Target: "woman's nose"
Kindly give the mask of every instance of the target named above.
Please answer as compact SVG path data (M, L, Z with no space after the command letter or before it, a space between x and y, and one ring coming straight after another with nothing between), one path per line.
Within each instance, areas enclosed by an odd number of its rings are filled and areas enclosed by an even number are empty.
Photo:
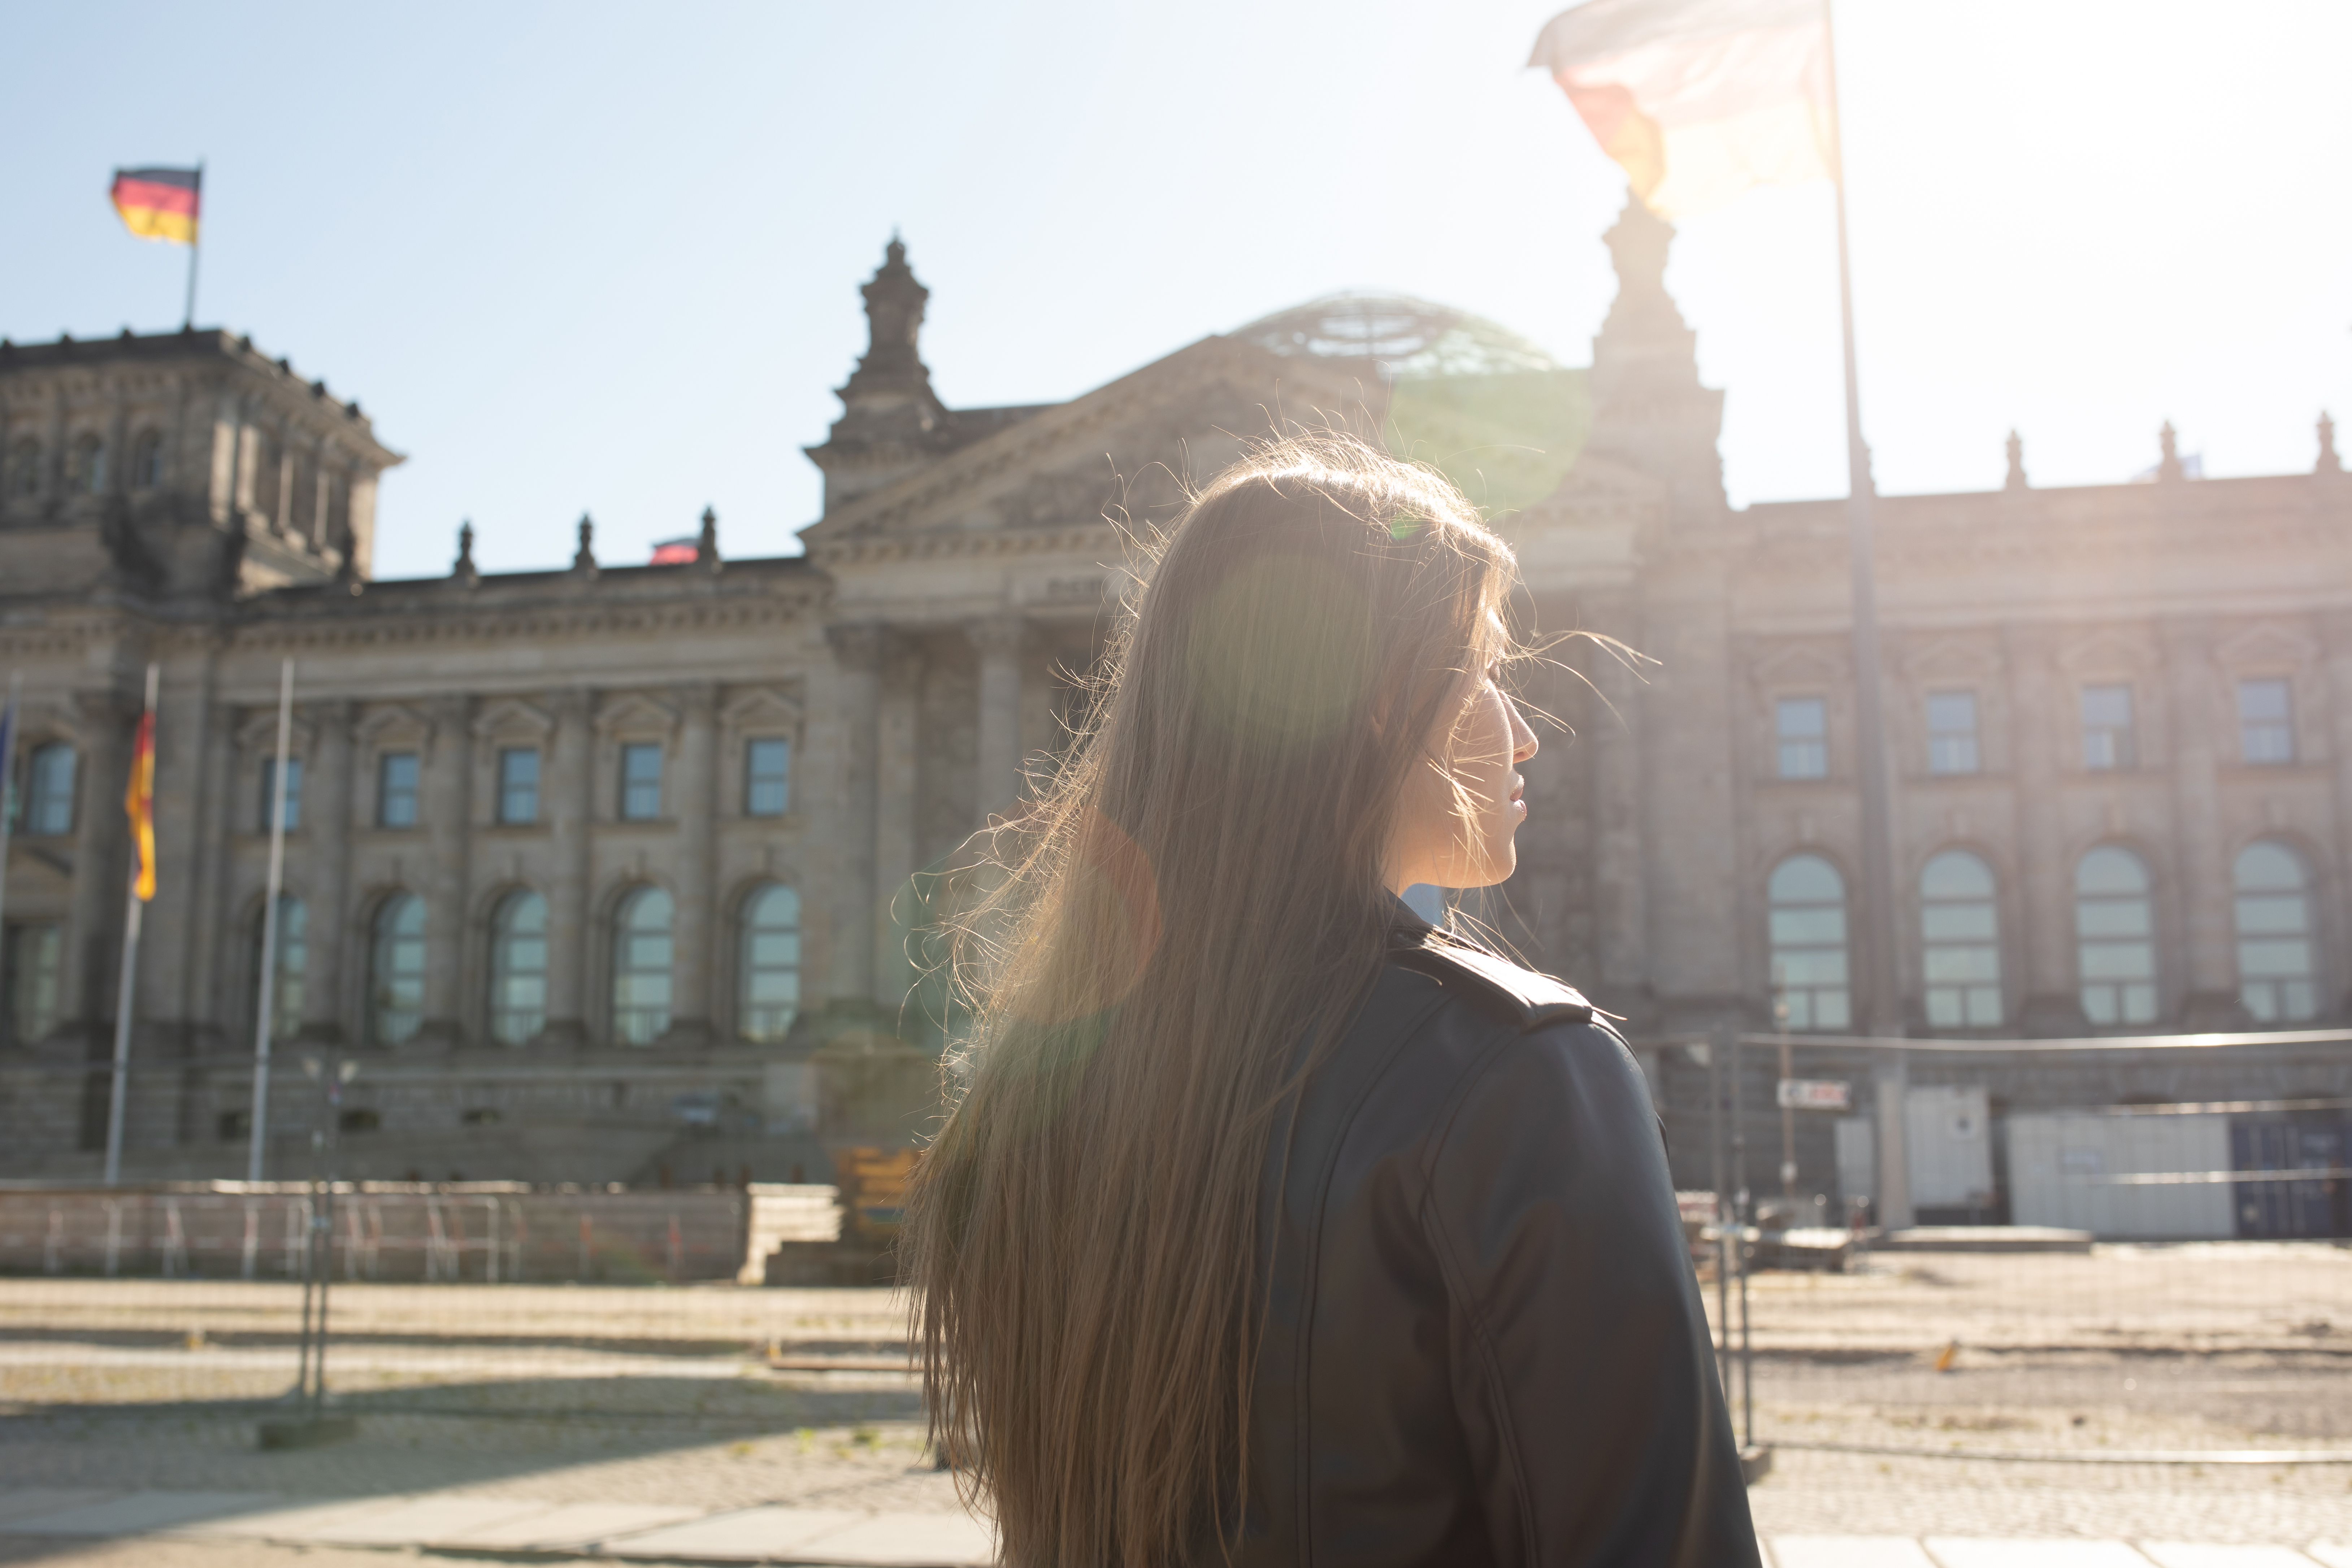
M1539 739L1525 721L1515 700L1507 697L1513 745L1512 761L1515 765L1531 760L1539 750Z

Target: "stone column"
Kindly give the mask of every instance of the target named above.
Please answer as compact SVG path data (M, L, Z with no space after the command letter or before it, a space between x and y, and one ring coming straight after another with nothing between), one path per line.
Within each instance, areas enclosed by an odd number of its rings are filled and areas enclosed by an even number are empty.
M73 699L79 740L76 836L66 941L61 957L58 1041L60 1047L96 1054L108 1044L105 1024L112 1011L121 910L129 867L123 857L125 821L122 808L131 730L138 710L111 690L79 694Z
M236 922L223 876L235 827L233 785L237 709L214 700L217 673L216 652L206 650L197 700L187 706L200 736L200 763L186 811L190 868L167 919L180 930L175 939L181 948L172 1005L207 1048L233 1047L223 1027L235 1016L234 994L242 983L222 955L236 951Z
M878 622L829 626L826 635L834 651L835 703L843 749L839 786L838 832L832 845L831 973L828 1034L872 1025L874 1014L876 793L883 628Z
M885 658L877 722L874 889L876 957L872 994L882 1010L882 1026L895 1034L914 978L914 963L908 948L919 913L913 875L917 868L915 820L920 731L919 713L924 659L912 644L897 640Z
M548 892L547 1019L535 1045L572 1049L587 1043L586 983L591 862L592 751L589 717L591 693L578 689L555 693L549 701L555 716L544 779L553 866Z
M2339 612L2324 618L2321 626L2326 652L2329 701L2328 727L2334 768L2335 862L2322 879L2323 889L2332 884L2336 892L2337 932L2352 934L2352 613ZM2323 967L2322 977L2341 988L2339 1016L2352 1016L2352 976L2339 964L2332 973ZM2339 952L2352 942L2341 934L2337 943Z
M1595 649L1586 662L1602 701L1592 703L1592 869L1594 951L1605 995L1622 1002L1643 992L1649 980L1644 960L1648 949L1641 777L1643 707L1641 686L1633 672L1604 649ZM1612 600L1593 605L1591 629L1639 646L1638 617L1632 604Z
M358 1037L346 1029L349 972L364 984L369 933L352 921L348 891L352 797L352 727L356 708L348 699L331 699L309 705L308 716L313 728L312 773L305 781L301 835L307 848L307 943L303 1018L298 1038L308 1043L336 1045Z
M972 622L967 631L979 657L978 722L975 800L981 824L1009 814L1018 803L1023 786L1020 722L1021 660L1026 631L1020 618L1009 616Z
M467 854L470 837L469 806L472 753L472 698L461 695L442 698L433 704L434 732L421 792L426 842L426 965L423 1021L407 1048L425 1051L456 1049L466 1043L463 961L467 910Z
M2169 886L2177 891L2188 984L2179 1023L2190 1030L2242 1028L2250 1022L2238 997L2231 893L2220 823L2218 741L2231 735L2210 655L2210 628L2198 620L2168 620L2159 626L2169 698L2170 774L2177 862Z
M2072 868L2066 858L2058 738L2062 716L2069 712L2068 695L2056 669L2051 634L2046 628L2011 626L2005 628L2014 763L2012 803L2019 847L2015 907L2021 928L2003 947L2022 960L2023 971L2017 978L2021 1033L2046 1037L2074 1037L2089 1032L2074 980L2074 937L2071 900Z
M708 682L680 687L676 694L682 716L676 794L671 812L677 824L676 892L672 1021L661 1043L674 1048L700 1049L713 1043L713 980L719 967L713 962L713 943L717 937L715 831L717 757L716 720L718 688Z

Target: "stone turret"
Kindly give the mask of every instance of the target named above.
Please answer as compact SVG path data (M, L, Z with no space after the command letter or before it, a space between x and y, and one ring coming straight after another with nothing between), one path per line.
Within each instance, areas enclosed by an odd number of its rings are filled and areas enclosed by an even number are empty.
M881 268L862 289L869 322L869 347L846 384L837 392L845 410L824 444L805 449L824 475L825 512L922 467L953 444L950 415L932 390L917 342L929 293L908 266L904 243L893 236Z
M1663 279L1674 229L1632 196L1606 237L1621 288L1595 342L1591 379L1594 417L1584 452L1616 461L1659 480L1670 488L1669 521L1675 525L1712 523L1727 510L1717 446L1724 394L1700 385L1696 361L1696 333L1684 321Z
M247 339L213 329L138 336L126 330L119 338L16 345L0 339L0 596L34 594L223 601L266 589L368 575L378 476L403 458L379 442L359 405L330 395L323 380L304 381L285 359L269 360Z

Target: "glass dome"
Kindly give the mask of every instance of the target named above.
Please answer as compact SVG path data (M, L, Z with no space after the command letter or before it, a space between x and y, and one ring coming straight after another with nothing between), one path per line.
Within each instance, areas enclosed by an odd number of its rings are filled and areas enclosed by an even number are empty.
M1527 508L1553 492L1575 461L1590 418L1585 372L1566 366L1523 337L1486 319L1455 309L1402 295L1347 292L1324 297L1262 318L1230 334L1279 355L1372 363L1365 389L1390 451L1439 468L1492 521Z
M1374 360L1384 380L1552 372L1563 368L1550 354L1497 323L1462 310L1406 296L1349 291L1329 295L1271 314L1237 330L1233 335L1283 355Z

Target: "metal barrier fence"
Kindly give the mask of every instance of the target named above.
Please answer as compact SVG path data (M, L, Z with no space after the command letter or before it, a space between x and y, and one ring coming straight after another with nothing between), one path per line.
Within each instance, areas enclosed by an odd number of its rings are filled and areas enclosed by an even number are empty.
M1763 1445L1976 1457L2225 1460L2293 1455L2352 1462L2352 1033L2314 1033L2054 1041L1936 1041L1724 1035L1643 1048L1664 1116L1733 1408L1744 1435Z
M145 1189L0 1188L0 1394L17 1407L245 1406L281 1401L321 1353L333 1412L610 1417L789 1426L912 1415L912 1382L904 1374L904 1300L887 1289L761 1289L764 1258L783 1242L828 1242L840 1225L834 1187L811 1185L656 1191L532 1189L516 1184L189 1184ZM306 1333L308 1283L327 1315L323 1348Z
M1731 1035L1643 1045L1738 1421L1758 1443L1989 1457L2352 1456L2351 1032L2137 1040L1956 1042ZM312 1236L332 1291L328 1377L337 1408L795 1425L915 1415L901 1297L882 1289L757 1288L780 1239L824 1240L838 1222L831 1187L652 1190L366 1183L343 1185L194 1184L135 1190L0 1187L0 1392L24 1406L268 1401L292 1385L300 1363L301 1284Z

